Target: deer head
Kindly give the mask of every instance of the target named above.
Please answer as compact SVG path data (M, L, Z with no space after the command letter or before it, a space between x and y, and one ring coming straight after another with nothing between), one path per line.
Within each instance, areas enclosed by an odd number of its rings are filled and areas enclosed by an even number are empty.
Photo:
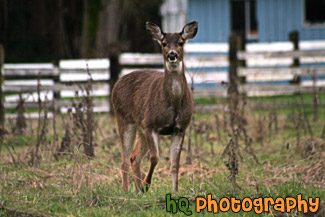
M167 68L174 69L181 65L182 65L184 53L184 46L186 42L190 39L194 38L197 33L198 29L198 23L196 20L185 25L180 33L163 33L160 27L153 23L147 22L146 27L148 33L151 38L159 43L162 49L162 52L164 59L165 64Z

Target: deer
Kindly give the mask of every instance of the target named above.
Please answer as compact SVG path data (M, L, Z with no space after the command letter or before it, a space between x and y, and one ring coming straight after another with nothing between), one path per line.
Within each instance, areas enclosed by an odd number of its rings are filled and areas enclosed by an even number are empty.
M132 169L132 175L137 193L140 191L145 192L149 189L154 171L159 159L158 135L171 135L171 145L170 154L173 191L178 192L178 175L180 163L180 157L186 129L189 125L192 117L194 108L191 93L185 76L184 53L184 45L197 34L198 28L198 22L194 21L185 25L180 33L164 33L157 24L146 22L146 29L149 36L161 46L164 66L164 72L155 70L137 70L123 76L116 82L112 91L112 102L117 122L120 141L122 160L121 168L122 174L122 185L125 192L128 192L129 174L129 169L130 165ZM143 158L149 150L150 157L150 168L142 183L143 176L140 170L140 166Z

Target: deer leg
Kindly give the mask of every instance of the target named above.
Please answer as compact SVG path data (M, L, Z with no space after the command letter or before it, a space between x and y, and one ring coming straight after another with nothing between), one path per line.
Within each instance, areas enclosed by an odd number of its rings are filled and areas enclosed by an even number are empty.
M133 152L132 152L130 160L131 161L131 165L133 172L133 177L136 189L137 194L139 190L143 191L143 190L140 166L143 158L148 151L148 145L142 132L141 133L139 129L138 133L138 137L137 137Z
M158 163L159 159L158 138L158 134L157 133L150 130L146 130L145 135L149 150L150 156L150 168L146 177L145 176L144 185L144 191L148 191L148 190L150 186L153 173L155 168Z
M122 173L122 183L124 191L126 192L128 191L129 173L130 159L130 155L133 149L134 139L135 141L136 128L135 124L127 124L127 122L120 116L118 116L118 123L120 138L121 143L122 161L121 167Z
M173 191L178 192L178 176L180 157L181 151L184 139L184 134L175 134L177 135L173 135L171 141L171 170L173 187Z

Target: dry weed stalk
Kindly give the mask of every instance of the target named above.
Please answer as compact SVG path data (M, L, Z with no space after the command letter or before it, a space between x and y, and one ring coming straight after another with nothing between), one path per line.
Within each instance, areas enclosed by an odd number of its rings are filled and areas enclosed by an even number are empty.
M316 84L316 70L313 70L312 78L313 84L313 121L317 121L318 119L318 105L319 103L318 100L319 102L318 98L319 100L318 94L318 90Z
M213 141L210 141L210 148L211 154L214 158L215 154L213 146L214 145Z
M216 124L216 128L219 142L220 141L221 141L220 125L220 123L218 114L215 114Z
M245 117L245 110L247 103L245 95L239 96L238 92L229 88L228 89L229 108L230 114L230 118L231 138L224 151L222 157L227 156L227 160L224 162L230 172L230 180L232 181L234 189L239 187L236 182L236 176L238 175L239 167L239 159L243 161L243 158L240 149L239 140L243 134L244 138L244 143L245 147L244 149L248 154L252 155L257 164L259 162L251 145L252 144L252 140L248 135L246 127L247 121Z
M238 157L236 157L240 155L239 151L240 152L238 144L238 138L240 131L240 124L241 126L239 119L240 114L238 108L238 97L239 95L236 84L234 84L230 83L228 87L228 92L229 106L230 116L231 138L222 155L223 158L226 154L228 158L224 163L230 172L230 177L229 177L233 185L234 190L239 187L236 182L236 177L238 174L238 170L239 166L238 161Z
M244 135L245 145L245 151L252 156L253 156L254 159L257 164L260 164L258 159L256 155L254 150L251 145L253 140L248 136L245 128L242 129Z
M92 89L92 85L93 81L91 75L89 72L88 64L87 66L87 72L89 76L89 77L86 89L86 95L84 99L86 107L86 134L84 140L84 144L85 154L89 157L94 157L94 137L93 139L94 130L96 126L93 109L94 105L93 100L91 96Z
M246 108L247 104L247 99L246 95L243 95L241 98L241 112L239 118L238 117L239 124L238 128L241 130L238 132L243 134L244 138L244 142L245 148L244 147L245 152L252 156L257 164L259 164L259 162L254 150L251 145L253 140L252 139L248 134L246 129L247 121L245 115ZM242 134L238 134L240 135Z
M57 160L59 160L59 157L63 155L70 154L70 160L74 152L71 139L70 131L68 127L67 126L65 133L64 137L63 137L59 147L54 155L54 158Z
M19 93L19 100L16 108L17 114L16 124L15 125L13 129L13 133L19 135L23 135L25 131L27 124L26 126L25 109L25 101L22 97L22 93Z
M238 139L238 129L236 129L235 133L227 145L222 155L223 156L227 155L228 157L226 161L223 161L230 172L229 180L230 179L233 185L234 189L239 187L236 182L236 178L238 174L239 168L239 166L237 156L237 150L238 146L236 144L235 140Z
M268 131L269 141L270 141L273 134L273 129L275 134L279 133L278 132L278 122L276 110L276 104L275 97L273 101L272 107L269 112L268 121L269 121L268 124Z
M304 103L304 101L301 93L300 93L298 94L300 98L299 109L302 111L303 115L303 124L304 122L306 129L307 127L308 133L309 133L311 138L315 137L313 136L313 132L312 129L307 113L303 107Z
M51 108L50 108L52 112L53 117L52 118L52 124L53 132L54 142L54 146L55 148L57 141L58 143L58 137L56 125L56 116L58 112L58 110L55 105L55 101L53 99L51 106Z
M276 100L274 97L273 106L273 118L275 133L277 134L279 131L279 127L277 114L276 109Z
M298 109L297 117L298 116L300 123L300 128L302 128L304 135L307 135L308 132L306 123L304 117L303 119L302 110L300 106Z
M195 116L194 118L195 112L195 108L194 106L194 110L191 122L189 127L188 142L188 147L186 153L186 164L190 165L191 163L192 165L192 141L193 127L195 124ZM194 72L192 73L187 73L190 75L191 81L191 86L190 88L193 101L194 103L194 78L195 74ZM188 69L187 72L189 72Z
M294 116L297 116L293 119L295 128L296 130L296 146L297 150L299 149L301 141L301 137L300 133L301 135L302 119L301 114L300 110L294 114L297 114Z
M74 136L80 145L83 145L85 154L89 157L93 157L94 153L92 144L88 143L89 142L88 137L89 134L87 126L87 117L85 117L83 110L83 103L81 102L77 103L73 102L71 107L75 110L71 117L72 119L73 126L72 127L72 131Z
M265 128L264 130L265 117L263 117L259 116L258 121L257 138L257 142L261 144L263 147L264 141L264 134Z
M186 164L190 165L191 164L192 164L192 137L193 127L195 120L194 115L193 115L191 123L189 127L188 142L188 147L186 153Z
M227 133L228 131L227 127L228 129L228 124L226 112L226 103L227 102L223 101L223 129L224 133Z
M39 154L39 150L40 152L41 145L46 143L46 138L48 130L47 128L48 124L48 112L46 106L47 108L47 96L45 96L45 99L43 104L42 102L40 92L40 85L41 87L40 80L40 74L39 74L37 82L38 105L38 116L37 135L37 140L35 148L32 152L31 155L31 159L29 163L32 166L39 164L41 160L41 156Z
M73 128L72 126L73 135L78 139L79 143L83 145L85 154L88 158L94 158L94 139L93 135L95 131L96 126L96 122L94 117L93 106L94 108L93 100L91 96L93 79L92 81L91 75L88 71L89 78L85 90L86 94L79 103L72 101L72 108L76 111L72 115ZM78 98L78 92L74 95ZM86 110L86 112L83 111ZM88 65L87 68L88 69Z
M272 113L272 109L271 109L268 116L268 139L269 143L271 141L272 133L273 118Z
M324 124L321 136L322 139L325 139L325 122Z

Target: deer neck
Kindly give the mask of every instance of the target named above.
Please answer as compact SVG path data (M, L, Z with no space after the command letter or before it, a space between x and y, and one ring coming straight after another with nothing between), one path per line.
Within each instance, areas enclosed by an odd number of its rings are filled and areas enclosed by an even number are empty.
M186 87L185 85L187 85L185 76L184 71L184 65L183 61L181 61L177 64L170 64L169 62L165 61L164 70L165 68L164 85L164 91L169 105L173 107L177 108L181 105L181 101L185 93Z

